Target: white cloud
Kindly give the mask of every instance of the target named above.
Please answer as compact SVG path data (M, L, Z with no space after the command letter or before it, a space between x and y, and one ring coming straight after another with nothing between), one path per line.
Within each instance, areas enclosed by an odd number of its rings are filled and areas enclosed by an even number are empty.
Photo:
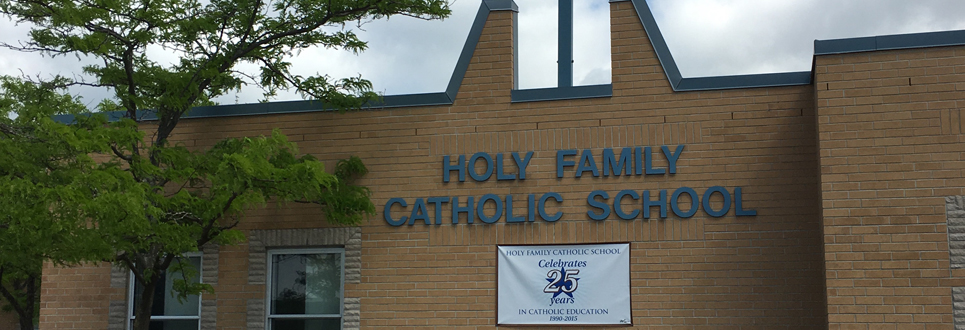
M889 34L965 29L965 0L781 0L650 0L650 6L684 77L796 71L810 70L814 40ZM439 92L445 89L480 4L478 0L457 0L453 5L453 16L443 21L424 21L402 16L369 23L357 32L362 39L369 41L369 49L359 55L331 49L312 49L304 51L293 60L295 70L304 75L319 73L339 77L360 75L373 81L376 90L388 95L414 93ZM517 0L519 7L519 68L521 88L553 87L556 83L556 0ZM609 82L609 5L606 0L575 0L574 84L596 84ZM36 54L23 54L0 49L0 74L61 75L79 74L81 65L75 57L43 58ZM26 38L27 27L0 19L0 41L13 42ZM219 99L221 103L254 102L260 98L260 92L249 88L238 94ZM77 89L91 104L110 94L91 89ZM170 61L170 53L151 51L152 57ZM279 95L278 100L300 99L293 92Z
M787 0L779 1L757 0L650 0L658 24L684 77L798 71L810 71L814 40L961 29L965 27L965 2L952 0L921 0L915 1L893 0Z
M557 3L553 1L522 0L517 1L519 8L517 33L519 37L518 46L518 57L519 89L555 87L558 82L556 61L558 54L558 12Z

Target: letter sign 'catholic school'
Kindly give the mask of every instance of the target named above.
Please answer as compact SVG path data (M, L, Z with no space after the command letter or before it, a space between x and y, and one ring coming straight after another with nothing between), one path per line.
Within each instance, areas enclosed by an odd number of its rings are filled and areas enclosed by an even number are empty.
M502 221L509 223L533 222L537 219L553 223L563 217L562 211L548 213L545 206L558 206L564 203L562 196L554 191L540 194L506 195L485 194L476 198L472 196L430 197L411 200L392 198L387 201L382 212L387 223L393 226L422 224L429 225L440 225L445 222L457 224L464 220L468 225L479 221L488 225ZM691 187L680 187L669 193L664 189L657 191L627 189L612 193L601 190L590 191L585 199L588 207L587 216L593 220L604 220L614 217L626 220L649 219L653 216L666 219L671 212L679 218L691 218L700 210L712 217L721 217L727 214L733 206L735 216L755 216L756 210L744 208L741 187L727 188L713 185L700 193ZM673 149L665 145L656 150L651 147L628 147L616 150L611 148L603 148L599 163L591 150L557 150L555 159L556 178L591 176L595 177L661 175L677 174L677 162L684 153L685 145L678 145ZM442 156L442 179L444 183L473 181L484 182L494 177L499 181L527 180L527 170L534 153L530 151L523 154L516 152L493 155L483 152L455 157ZM662 168L652 166L655 153L664 158L668 167ZM724 202L715 210L710 201L715 194L719 194ZM684 194L692 202L686 209L682 208L679 201ZM637 202L637 207L624 207L622 202L628 198ZM492 206L495 211L484 212L486 205ZM516 171L506 171L507 166ZM658 215L651 213L655 207Z

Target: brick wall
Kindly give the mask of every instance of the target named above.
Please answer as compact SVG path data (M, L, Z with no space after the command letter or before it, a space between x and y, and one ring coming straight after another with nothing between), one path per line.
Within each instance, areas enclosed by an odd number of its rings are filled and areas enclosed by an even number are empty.
M45 329L104 329L108 328L109 301L119 299L123 300L126 293L124 289L110 288L110 267L106 264L69 268L60 268L47 265L44 269L41 293L40 328Z
M267 134L277 126L304 151L328 162L358 154L371 170L362 182L372 188L374 202L380 210L389 198L415 199L437 196L473 196L558 192L566 202L557 209L566 215L557 222L438 225L388 226L380 213L361 226L361 282L345 286L346 297L359 298L361 329L438 328L476 329L495 328L495 252L496 244L631 242L631 295L635 329L814 329L826 325L819 199L814 86L807 86L673 93L630 2L611 3L613 98L521 103L510 103L513 67L512 12L492 12L453 106L387 109L340 114L322 112L183 121L174 138L190 146L209 146L223 137ZM701 212L691 218L644 219L595 221L587 218L586 194L593 190L672 190L686 186L701 192L712 186L743 187L744 207L758 210L756 217L735 217L733 208L722 218L711 218ZM73 328L106 329L107 299L124 293L110 288L108 267L72 269L47 269L42 329ZM590 149L598 156L603 148L686 144L676 175L565 178L555 178L555 151L562 149ZM248 303L264 298L265 285L248 283L249 246L243 245L220 248L217 293L204 298L217 300L218 329L246 329ZM525 181L441 182L442 156L534 151ZM251 211L244 230L319 228L326 225L315 209L297 204ZM104 303L81 310L68 308L86 290ZM655 167L666 167L666 161L656 156Z
M832 329L952 329L952 286L963 286L962 269L950 269L947 230L946 197L962 195L965 184L962 174L965 164L963 160L962 113L965 48L948 47L821 56L815 58L815 87L817 91L818 135L820 142L822 218L824 233L829 321Z

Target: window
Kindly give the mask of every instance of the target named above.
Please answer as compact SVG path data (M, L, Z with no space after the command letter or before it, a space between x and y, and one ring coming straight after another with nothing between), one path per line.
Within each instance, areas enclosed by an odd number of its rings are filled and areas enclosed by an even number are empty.
M275 250L268 253L270 266L268 270L268 301L267 328L277 330L316 330L341 329L342 322L343 302L344 249L321 249Z
M152 308L150 329L154 330L195 329L200 329L200 295L190 295L184 301L179 301L173 288L174 280L183 278L182 272L167 271L161 276L160 285L156 286ZM135 317L134 312L137 301L134 297L140 296L144 288L136 284L132 277L130 282L128 314L129 318L128 327L132 326ZM179 262L189 262L197 270L193 276L187 280L200 282L201 262L201 255L191 255L172 261L172 268Z

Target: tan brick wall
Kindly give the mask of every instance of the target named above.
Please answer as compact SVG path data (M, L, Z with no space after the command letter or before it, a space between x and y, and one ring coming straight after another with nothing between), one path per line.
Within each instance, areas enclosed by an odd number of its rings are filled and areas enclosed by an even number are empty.
M362 329L428 328L486 329L495 327L495 249L497 244L631 242L631 288L634 323L637 329L822 329L826 323L819 209L813 86L673 93L630 2L612 4L613 98L522 103L510 103L513 63L511 12L492 12L453 106L388 109L341 114L323 112L183 121L175 138L191 146L209 146L223 137L267 134L277 126L305 151L329 162L352 155L360 155L371 171L362 181L372 189L374 202L380 210L389 198L399 197L408 200L437 196L475 196L558 192L564 197L564 218L555 223L483 224L388 226L379 213L362 226L362 283L346 285L346 296L360 298ZM745 207L758 210L757 217L735 217L733 209L723 218L711 218L700 212L692 218L643 219L594 221L587 218L586 194L597 189L613 194L624 189L655 191L689 186L700 192L714 186L743 187ZM566 178L555 177L555 154L559 149L590 149L598 156L604 148L671 145L686 144L676 175ZM218 299L218 329L245 329L247 301L264 298L264 286L248 284L248 246L221 247L217 293L205 299ZM535 151L525 181L441 183L442 157L481 152L504 153ZM100 284L76 285L82 277L58 273L69 270L50 269L44 284L58 282L56 291L45 291L44 330L67 327L104 329L104 323L80 323L81 315L61 306L73 301L69 293L109 286L108 278L97 278ZM315 208L292 205L252 211L244 229L314 228L325 225ZM109 275L107 268L86 268L78 271ZM90 309L97 320L107 320L105 302L103 313ZM662 157L655 157L655 166L666 166ZM98 288L103 296L121 293Z
M815 62L815 81L821 163L821 181L829 321L832 329L952 329L951 286L963 286L963 272L959 268L950 272L947 234L945 197L963 195L965 185L961 112L965 74L965 47L945 47L839 55L817 56Z
M82 267L68 268L53 267L49 265L45 266L41 294L40 329L107 329L107 324L110 299L124 299L125 290L110 288L110 268L107 264Z

